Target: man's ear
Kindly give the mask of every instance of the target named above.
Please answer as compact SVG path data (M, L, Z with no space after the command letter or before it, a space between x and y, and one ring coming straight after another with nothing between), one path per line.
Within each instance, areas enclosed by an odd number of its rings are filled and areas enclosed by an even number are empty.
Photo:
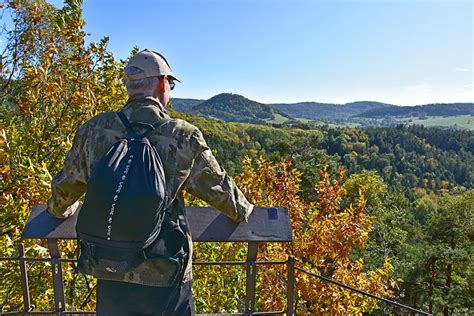
M166 88L165 86L165 82L166 78L164 76L160 76L159 79L159 89L160 93L163 93L164 92Z
M158 77L158 81L155 85L153 91L153 96L156 98L160 99L161 95L163 95L163 94L165 90L165 86L164 77L160 76L162 77Z

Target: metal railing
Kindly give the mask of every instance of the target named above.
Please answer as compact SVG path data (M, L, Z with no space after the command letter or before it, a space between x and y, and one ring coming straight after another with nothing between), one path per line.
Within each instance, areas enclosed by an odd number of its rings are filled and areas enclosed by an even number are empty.
M296 276L295 271L317 278L322 281L330 283L390 305L395 307L400 308L415 314L426 315L431 315L431 314L391 300L371 294L356 288L347 285L296 266L297 259L291 256L285 261L257 261L255 257L246 261L228 261L206 262L192 262L197 266L203 265L212 266L235 265L245 266L246 270L246 289L245 312L237 315L296 315L296 309L295 294ZM24 245L21 242L18 246L18 257L0 257L0 261L18 261L20 268L20 280L23 298L23 311L3 312L0 315L94 315L96 312L74 311L65 311L60 302L64 302L64 291L62 286L58 286L58 282L62 284L62 272L61 263L66 262L75 263L77 259L57 258L53 253L51 258L47 258L25 257ZM256 269L257 265L287 265L287 282L286 309L279 311L259 312L255 310L255 283ZM56 311L34 311L35 306L31 304L31 300L29 288L28 271L26 264L27 261L47 262L51 262L53 274L53 286L55 301ZM91 295L93 289L89 292L88 297ZM61 294L56 292L61 290Z

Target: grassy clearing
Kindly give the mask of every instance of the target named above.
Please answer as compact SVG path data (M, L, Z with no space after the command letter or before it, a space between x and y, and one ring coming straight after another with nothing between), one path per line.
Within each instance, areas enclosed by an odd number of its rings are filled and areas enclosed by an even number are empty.
M474 130L474 116L470 115L461 115L463 116L443 117L430 117L426 119L411 118L403 121L404 123L424 125L425 126L442 126L449 127L449 126Z
M307 123L312 121L305 118L296 118L297 120L303 123Z
M361 124L357 122L349 122L351 121L343 122L336 122L316 121L311 121L307 120L307 122L310 122L318 126L338 127L358 128L361 127Z
M269 120L269 122L282 123L286 122L287 120L288 122L288 118L285 117L279 114L275 113L274 114L274 118L273 120Z

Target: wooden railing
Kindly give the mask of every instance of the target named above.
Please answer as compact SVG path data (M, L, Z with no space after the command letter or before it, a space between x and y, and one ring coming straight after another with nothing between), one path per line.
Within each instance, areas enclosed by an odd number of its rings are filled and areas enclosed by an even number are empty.
M287 210L282 208L255 208L247 223L235 223L223 214L212 208L189 207L185 211L192 237L194 242L248 242L247 261L221 262L194 262L193 265L246 265L246 284L245 307L244 315L274 314L282 314L293 315L292 307L284 311L266 312L255 312L256 266L263 264L294 264L293 260L283 261L257 261L258 243L263 242L292 242L292 234L290 221ZM51 259L37 258L25 258L23 245L19 245L19 257L15 259L20 261L21 285L23 292L24 310L20 312L13 312L7 314L54 314L58 315L65 314L94 314L90 312L72 311L65 311L65 301L62 268L63 262L75 261L71 259L62 259L58 241L76 239L75 226L78 212L72 217L65 219L55 219L45 211L45 206L34 207L22 234L22 238L29 239L46 239ZM36 261L50 260L51 264L55 306L55 311L45 312L37 312L32 309L28 280L28 272L25 262L29 260ZM294 306L294 286L295 282L294 277L288 283L287 306Z
M257 261L258 243L263 242L292 242L291 224L287 210L282 208L256 208L249 219L248 223L237 224L215 209L192 207L186 209L186 214L194 242L247 242L247 261L241 261L193 262L193 265L235 265L246 266L246 283L245 310L241 313L220 315L296 315L295 292L296 272L301 273L372 298L413 314L430 315L429 313L380 297L371 294L296 266L297 259L290 256L286 261ZM0 315L31 315L35 314L74 315L95 314L95 312L69 311L65 310L65 300L62 267L63 262L75 262L75 259L60 258L59 240L76 239L75 226L77 215L64 220L53 218L45 210L45 206L36 206L33 210L21 236L26 239L46 239L51 258L26 258L23 244L18 244L18 257L0 257L0 261L7 260L18 261L20 266L20 281L23 294L23 311L7 312ZM260 265L286 265L288 274L287 281L286 310L261 312L255 310L255 296L257 268ZM35 311L30 298L27 261L50 261L52 270L55 311Z

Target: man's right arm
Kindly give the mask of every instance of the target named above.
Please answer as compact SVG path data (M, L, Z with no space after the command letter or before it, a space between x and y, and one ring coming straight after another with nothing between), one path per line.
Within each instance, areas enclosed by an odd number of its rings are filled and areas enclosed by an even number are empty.
M86 135L84 131L84 125L77 130L71 149L67 155L62 169L53 179L51 185L52 193L50 198L48 201L48 212L53 216L59 218L65 218L73 215L76 211L79 204L77 201L85 192L87 187L87 177L86 175L87 169L84 146Z

